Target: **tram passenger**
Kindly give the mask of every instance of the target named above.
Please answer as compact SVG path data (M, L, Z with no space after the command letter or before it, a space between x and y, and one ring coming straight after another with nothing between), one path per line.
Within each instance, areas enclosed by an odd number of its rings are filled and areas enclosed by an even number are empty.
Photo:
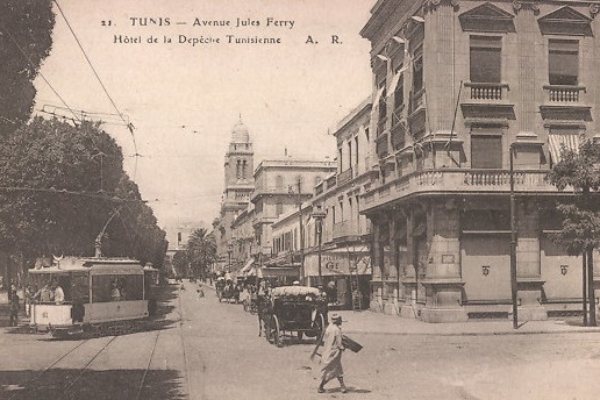
M121 292L119 289L116 281L113 281L110 295L112 301L120 301L121 299Z
M39 301L42 303L52 302L54 299L54 292L51 287L50 284L46 284L39 290L38 290L34 296L34 299Z
M65 297L64 292L62 288L59 284L57 279L55 277L52 282L52 286L54 293L54 301L55 301L57 305L63 304L65 299Z

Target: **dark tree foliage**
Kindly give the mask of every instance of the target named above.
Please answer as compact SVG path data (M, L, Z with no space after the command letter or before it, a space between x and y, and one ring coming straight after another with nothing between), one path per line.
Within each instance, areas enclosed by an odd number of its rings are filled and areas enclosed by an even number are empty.
M555 240L562 245L570 255L580 255L588 248L598 247L600 243L600 196L598 192L600 185L600 151L590 140L581 145L578 154L569 150L562 150L562 160L555 165L549 175L550 182L562 191L571 187L578 195L571 202L558 204L557 208L563 216L563 228L561 232L554 236Z
M51 0L0 0L0 80L2 87L0 94L0 136L11 133L30 118L34 103L34 99L36 92L33 83L43 60L49 54L52 44L51 34L55 21Z
M23 127L0 143L0 240L2 246L11 251L20 251L29 258L53 254L60 255L93 256L95 238L105 229L102 239L102 251L104 256L126 256L152 262L158 266L162 265L166 248L165 233L159 228L150 208L142 200L136 185L131 182L123 170L123 159L121 149L114 140L95 123L87 122L74 126L56 119L47 120L38 117Z
M180 250L175 253L173 257L173 262L172 260L174 270L176 277L182 278L187 276L189 263L187 251Z
M553 168L549 176L550 181L560 190L571 189L577 194L572 201L559 203L556 208L563 214L563 227L561 231L553 236L553 239L563 247L570 256L583 255L582 260L586 264L583 268L583 310L587 310L586 300L589 300L589 322L587 318L587 311L583 311L585 324L596 325L594 274L594 250L600 245L600 195L597 191L600 187L600 148L591 141L587 141L579 147L578 153L563 148L561 153L562 159Z

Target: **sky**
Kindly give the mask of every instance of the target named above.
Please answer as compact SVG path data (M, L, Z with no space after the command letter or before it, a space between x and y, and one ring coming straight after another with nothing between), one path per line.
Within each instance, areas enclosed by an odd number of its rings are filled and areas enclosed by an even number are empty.
M52 51L43 64L37 80L36 113L50 117L55 115L71 117L70 109L91 119L104 121L102 126L123 148L126 171L135 182L170 239L182 227L209 226L218 215L224 182L223 163L233 126L241 119L249 130L255 153L255 168L262 159L284 156L285 150L292 157L318 159L335 157L335 138L330 134L338 122L371 94L370 43L358 34L369 18L373 0L227 0L58 0ZM280 43L264 44L236 44L235 38L252 39L256 37L279 39ZM123 120L134 125L133 137Z

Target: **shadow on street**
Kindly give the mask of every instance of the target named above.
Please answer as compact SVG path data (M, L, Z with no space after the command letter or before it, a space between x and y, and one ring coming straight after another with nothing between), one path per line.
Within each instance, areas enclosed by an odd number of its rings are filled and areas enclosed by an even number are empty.
M86 370L80 378L81 370L71 369L53 369L43 372L29 370L23 371L3 371L0 375L0 398L19 400L50 399L126 400L139 398L147 400L182 400L187 398L181 386L181 376L178 371L168 370L149 370L144 378L144 370L116 370L100 371ZM138 398L138 393L143 378L144 380L141 394Z

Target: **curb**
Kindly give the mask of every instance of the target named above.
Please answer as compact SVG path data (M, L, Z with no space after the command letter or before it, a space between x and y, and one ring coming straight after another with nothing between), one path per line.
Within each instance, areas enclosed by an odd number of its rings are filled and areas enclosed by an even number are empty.
M563 334L575 334L600 333L600 328L592 328L589 330L579 330L553 331L543 330L514 332L508 331L486 332L404 332L393 332L371 331L344 329L344 332L350 334L357 334L385 336L439 336L443 337L464 336L509 336L513 335L515 336L519 335L523 336L528 335L540 335Z

